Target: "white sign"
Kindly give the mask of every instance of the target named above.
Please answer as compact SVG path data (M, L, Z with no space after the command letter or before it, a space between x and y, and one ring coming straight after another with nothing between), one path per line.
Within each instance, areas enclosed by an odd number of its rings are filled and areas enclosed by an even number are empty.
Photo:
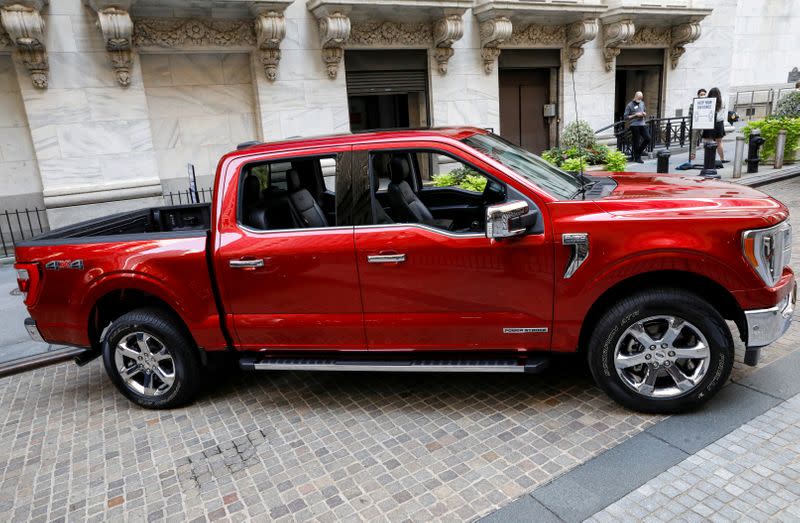
M714 129L715 125L716 111L716 98L696 98L693 100L692 123L692 128L696 130Z

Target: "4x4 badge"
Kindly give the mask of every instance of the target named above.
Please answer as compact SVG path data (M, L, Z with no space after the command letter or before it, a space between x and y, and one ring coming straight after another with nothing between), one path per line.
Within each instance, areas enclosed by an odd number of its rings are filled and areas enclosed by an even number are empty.
M84 265L83 260L79 259L77 260L57 260L51 261L45 264L45 268L48 270L53 270L57 271L63 269L67 269L84 270Z

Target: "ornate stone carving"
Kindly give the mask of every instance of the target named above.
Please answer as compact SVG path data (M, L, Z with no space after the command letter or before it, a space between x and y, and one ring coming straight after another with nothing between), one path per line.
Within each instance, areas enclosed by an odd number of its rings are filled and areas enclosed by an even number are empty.
M598 23L596 19L573 22L566 28L566 44L570 70L575 71L577 61L584 53L583 47L586 43L595 39L598 33L599 27Z
M46 88L48 84L49 65L44 42L44 35L45 25L38 9L25 5L13 4L0 7L0 22L8 36L6 37L15 48L17 55L30 73L33 85L38 88Z
M371 21L367 22L353 22L348 44L371 46L391 46L395 45L418 46L429 46L433 41L433 34L429 24L421 23L399 23L384 21Z
M512 23L510 19L504 16L494 18L485 21L480 24L481 49L481 55L483 60L484 70L486 74L491 74L494 64L501 52L499 46L511 37L513 30Z
M452 46L454 42L459 40L463 36L464 26L461 15L449 15L436 21L433 28L434 50L434 56L437 62L439 73L443 75L447 73L447 68L448 62L454 53Z
M672 27L671 32L670 59L672 69L676 68L679 60L685 51L685 45L695 41L701 36L701 27L699 22L689 22Z
M131 38L133 31L133 23L128 12L116 7L108 7L97 11L98 18L97 25L101 30L110 61L118 83L125 87L130 85L132 61L132 51Z
M253 20L164 18L152 18L144 17L134 19L133 44L137 47L151 47L174 48L208 46L231 47L252 47L256 45L256 38Z
M265 69L266 76L270 81L274 81L277 77L277 70L280 59L280 44L284 37L286 32L285 18L282 13L272 11L261 13L256 17L255 24L255 29L257 44L259 51L259 58Z
M0 49L8 47L12 47L12 42L10 36L7 34L0 23Z
M344 53L343 48L349 37L351 30L351 26L349 17L339 12L336 12L329 15L321 17L318 22L322 49L322 56L325 63L329 78L335 79Z
M649 46L656 47L669 47L670 43L670 27L645 26L643 27L637 27L633 36L627 45L632 46L645 47Z
M566 29L564 25L549 25L531 24L518 30L516 26L508 42L509 46L520 47L560 47L564 44Z
M611 72L614 68L614 64L615 58L619 55L621 46L629 42L633 37L635 33L635 26L632 20L623 20L603 25L603 29L604 47L603 51L606 64L606 70Z

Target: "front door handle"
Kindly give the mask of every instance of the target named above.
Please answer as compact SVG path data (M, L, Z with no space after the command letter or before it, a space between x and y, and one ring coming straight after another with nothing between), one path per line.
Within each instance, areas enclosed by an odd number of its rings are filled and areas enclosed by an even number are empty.
M367 257L368 263L402 263L406 261L406 254L384 254L382 255L370 255Z
M264 266L264 259L239 259L237 260L230 260L228 265L232 268L250 269L259 268Z

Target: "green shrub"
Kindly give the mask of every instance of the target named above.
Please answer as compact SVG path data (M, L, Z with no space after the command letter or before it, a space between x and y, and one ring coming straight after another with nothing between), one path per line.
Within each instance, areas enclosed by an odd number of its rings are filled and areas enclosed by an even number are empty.
M605 170L612 172L624 172L626 168L627 164L627 156L621 151L616 150L608 153L605 163Z
M581 172L585 170L587 165L586 157L580 156L579 157L571 158L566 159L561 165L562 169L569 172Z
M573 158L583 157L588 165L601 165L605 163L610 150L606 145L596 144L591 148L582 149L576 146L570 147L565 149L557 148L552 148L545 151L540 156L548 162L560 168L564 161Z
M542 158L549 163L557 167L563 162L563 155L562 151L558 148L553 148L544 151L541 155Z
M752 129L759 129L761 134L765 141L760 150L760 156L762 160L766 161L774 158L777 135L779 131L785 129L787 132L786 143L784 153L784 161L788 163L794 161L800 142L800 117L793 118L785 117L775 117L762 120L749 122L743 129L743 133L747 142Z
M561 145L566 148L577 147L585 149L593 149L596 145L596 137L594 132L588 122L581 120L568 123L562 132L561 141Z
M439 187L458 187L467 190L477 192L483 192L487 181L486 178L467 167L459 167L447 173L437 174L432 177L432 185Z
M775 116L780 117L786 117L795 118L800 117L800 91L793 91L779 100L776 106Z
M607 146L600 144L596 144L594 147L590 148L586 151L587 155L587 160L590 165L601 165L606 163L609 155L611 151Z

